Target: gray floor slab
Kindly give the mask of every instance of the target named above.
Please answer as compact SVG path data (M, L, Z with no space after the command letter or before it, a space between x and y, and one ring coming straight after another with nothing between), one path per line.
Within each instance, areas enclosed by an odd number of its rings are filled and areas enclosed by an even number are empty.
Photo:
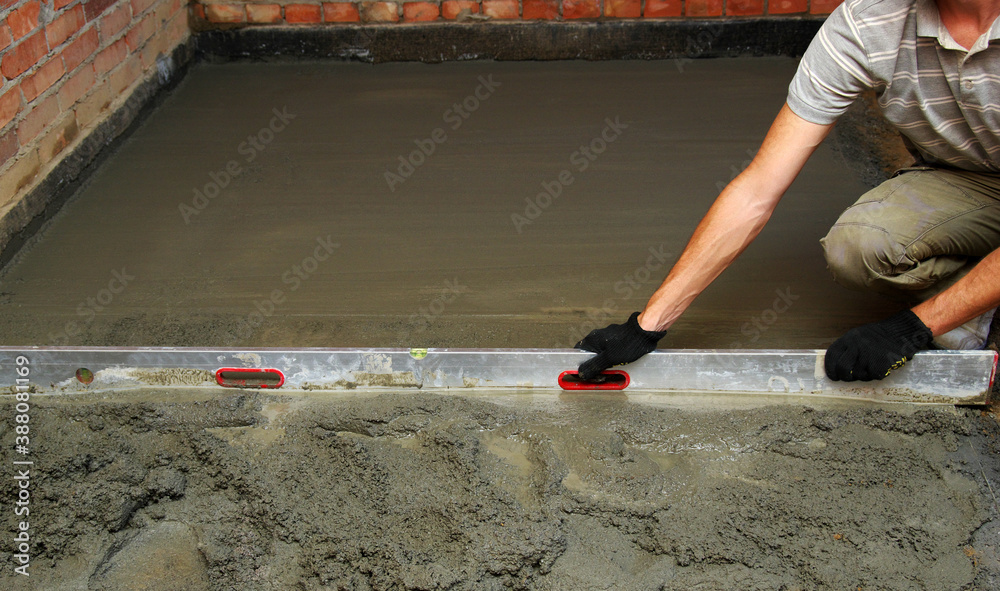
M0 334L4 345L42 344L249 346L344 346L567 347L592 328L623 320L646 302L717 193L747 162L782 103L795 60L770 58L668 62L481 62L364 65L336 63L199 65L0 277ZM756 244L700 298L660 346L822 348L850 327L891 312L892 303L837 287L826 270L817 240L865 188L831 145L823 146L811 161ZM538 199L547 185L560 196Z

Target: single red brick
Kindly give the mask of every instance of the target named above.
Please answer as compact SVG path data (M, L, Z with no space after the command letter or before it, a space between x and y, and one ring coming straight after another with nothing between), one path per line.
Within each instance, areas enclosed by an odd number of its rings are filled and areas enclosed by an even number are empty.
M108 78L113 94L120 96L136 82L142 75L141 59L139 55L134 55L118 68L114 70Z
M63 8L75 1L76 0L54 0L53 5L54 9L58 11Z
M810 0L810 14L829 14L841 4L843 0Z
M317 4L290 4L285 6L285 21L289 23L316 23L321 22L321 7Z
M723 0L687 0L686 11L686 16L695 17L722 16L723 12Z
M37 0L33 0L12 11L6 19L15 40L25 36L33 30L38 27L39 22L40 4Z
M59 109L56 97L53 95L38 104L34 105L17 126L17 135L22 146L26 145L48 126L52 122L59 116Z
M102 76L112 70L118 65L124 61L128 53L127 45L124 39L120 39L98 53L94 60L94 65L97 75Z
M233 23L244 22L245 18L244 6L235 4L210 4L205 7L205 13L208 21L216 23Z
M207 18L204 5L199 3L194 5L194 12L196 17L205 20Z
M133 15L138 16L144 12L154 4L158 1L156 0L131 0L131 9Z
M599 0L563 0L562 4L563 10L563 19L578 19L597 18L601 16Z
M344 2L338 2L334 3L323 3L324 22L358 22L361 18L357 7L354 3Z
M4 23L0 23L0 51L8 46L9 46L13 39L8 26Z
M74 113L64 114L64 116L50 125L45 135L39 138L38 143L38 154L42 163L50 162L77 137L79 130Z
M464 9L471 13L479 13L479 5L477 1L471 0L443 0L441 7L441 13L444 18L450 20L454 20L461 14Z
M559 4L558 0L522 0L522 19L527 20L541 19L546 20L554 20L559 18Z
M646 0L644 13L644 17L651 18L678 17L682 15L682 8L683 10L682 0Z
M108 13L100 19L98 26L101 40L106 43L113 39L121 33L131 21L132 17L131 7L128 3L124 3Z
M144 72L148 72L152 69L156 67L158 58L164 54L169 54L173 46L169 43L169 34L165 27L160 27L138 51L140 58L140 63Z
M54 48L60 45L82 28L86 22L83 6L77 5L66 11L50 23L46 28L46 33L48 41L50 47Z
M43 31L40 31L23 40L4 54L0 63L0 70L6 78L12 79L31 68L48 52L48 48Z
M803 13L808 10L808 0L768 0L768 14L786 14Z
M180 12L176 7L175 3L171 0L166 0L156 5L151 14L155 14L155 17L159 23L166 23L168 21L175 15ZM158 28L158 32L165 29L165 25L161 24ZM183 12L187 12L186 8Z
M102 14L106 9L115 4L116 0L87 0L84 9L87 21L93 20Z
M14 86L0 97L0 128L6 126L17 114L21 110L22 102L21 92L19 86Z
M482 0L482 12L486 15L499 20L517 20L519 16L518 0Z
M360 13L362 22L396 22L399 20L398 9L398 5L394 2L378 1L372 2L362 2Z
M10 130L1 137L0 138L0 165L3 165L8 160L17 154L20 146L16 134L14 130Z
M100 43L98 33L94 28L90 28L67 46L61 54L63 58L66 71L71 72L78 66L94 54L97 50Z
M437 20L440 15L440 9L438 4L429 2L405 2L403 5L403 13L404 21L411 22L432 21Z
M21 85L26 101L31 102L54 84L58 80L62 77L65 72L63 65L63 61L57 57L50 60L23 81Z
M725 14L731 16L739 16L762 15L764 12L764 0L727 0L725 10Z
M82 68L75 74L68 79L60 88L57 94L60 107L63 112L70 110L78 100L88 92L94 85L96 78L93 65L88 64Z
M169 47L174 47L180 42L188 37L190 33L189 16L186 10L175 15L163 28L167 33Z
M78 101L73 110L79 128L84 129L88 127L98 119L103 113L107 112L108 108L115 97L111 96L110 86L98 77L98 82L84 98Z
M246 7L247 21L254 23L273 23L282 21L281 7L276 4L248 4Z
M145 43L153 34L156 30L156 23L155 14L147 14L127 32L125 37L127 45L130 51L135 51Z
M637 18L641 16L641 0L605 0L605 16L611 17L628 18Z

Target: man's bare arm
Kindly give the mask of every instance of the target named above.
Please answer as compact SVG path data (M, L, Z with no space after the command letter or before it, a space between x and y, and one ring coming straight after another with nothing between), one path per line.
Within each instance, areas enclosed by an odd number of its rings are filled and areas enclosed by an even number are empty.
M697 227L687 246L665 280L652 296L638 320L643 330L662 331L671 326L701 292L736 259L761 231L784 193L794 180L810 156L830 131L833 125L819 125L808 122L796 115L785 104L774 121L760 149L748 167L725 188Z
M757 154L748 167L725 188L697 227L687 246L663 283L653 295L642 314L635 313L624 323L593 331L577 344L578 348L597 354L580 364L579 375L585 380L592 379L602 370L612 366L631 362L652 351L665 332L693 301L757 236L770 217L781 197L801 170L808 158L827 135L832 126L812 124L797 116L785 105L778 114Z
M916 306L912 310L931 331L935 337L945 333L970 320L1000 305L1000 249L996 249L982 260L965 276L949 288Z

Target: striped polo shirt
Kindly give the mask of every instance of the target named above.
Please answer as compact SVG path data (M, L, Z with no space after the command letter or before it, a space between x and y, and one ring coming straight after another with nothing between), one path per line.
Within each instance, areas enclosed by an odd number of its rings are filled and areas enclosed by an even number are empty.
M942 23L934 0L847 0L831 14L807 50L790 85L787 102L792 111L807 121L819 124L832 124L865 88L873 88L884 115L903 135L911 152L920 163L983 172L1000 172L1000 18L968 51L957 43Z

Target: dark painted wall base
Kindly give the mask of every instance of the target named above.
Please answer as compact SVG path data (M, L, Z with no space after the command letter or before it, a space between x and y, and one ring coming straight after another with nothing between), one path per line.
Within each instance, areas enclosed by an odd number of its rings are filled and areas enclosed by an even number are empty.
M697 58L747 56L797 56L802 54L824 19L817 18L784 18L778 19L631 21L584 23L505 23L298 27L249 27L204 31L198 34L196 46L200 56L213 60L344 59L376 63L398 61L434 62L477 59L512 60L550 60L583 59L591 60Z

